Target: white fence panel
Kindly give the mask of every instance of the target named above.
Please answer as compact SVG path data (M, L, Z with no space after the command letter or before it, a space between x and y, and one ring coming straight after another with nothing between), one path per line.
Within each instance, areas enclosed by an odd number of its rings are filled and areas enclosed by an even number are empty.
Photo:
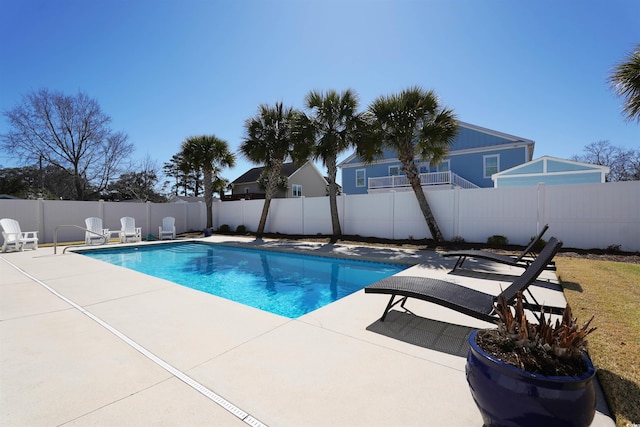
M145 237L152 231L147 216L147 204L143 203L115 202L105 202L103 205L104 212L103 221L103 226L111 230L121 230L121 225L120 218L125 217L133 217L135 220L135 226L141 228L142 237Z
M230 228L235 229L239 224L243 223L243 217L244 201L240 200L241 201L226 201L228 202L217 201L213 205L213 211L214 223L217 224L216 229L223 225L229 225Z
M186 209L187 215L185 219L185 232L199 231L203 230L206 226L206 204L199 202L197 203L186 203L187 208ZM176 227L178 228L179 219L176 217ZM216 202L212 205L215 206ZM214 216L214 222L216 217ZM179 232L178 230L175 231Z
M561 237L566 247L589 249L596 248L603 249L613 245L620 245L621 249L627 251L640 250L640 182L636 181L611 183L576 185L571 186L571 191L555 186L548 186L544 189L545 195L544 220L553 225L553 233Z
M309 235L315 235L317 234L328 235L332 234L332 226L330 213L329 198L327 197L313 197L311 198L303 198L303 229L302 234ZM339 218L344 218L339 214L343 211L344 205L344 197L338 197L337 202ZM344 226L341 222L341 227L345 227Z
M228 225L233 232L240 225L244 225L248 231L256 231L258 227L264 200L240 200L236 201L216 202L213 207L214 223L217 223L217 228L223 225ZM269 219L264 231L268 231ZM273 206L273 200L270 208L270 210Z
M430 238L431 234L427 226L414 193L410 192L403 192L389 193L393 196L390 205L393 211L392 216L393 219L391 223L393 228L391 239L421 239ZM427 195L428 202L431 202L431 196Z
M0 199L0 218L10 218L18 220L22 231L38 231L38 237L40 242L42 242L44 232L43 227L44 222L41 214L40 201L36 200L32 200Z
M456 235L444 238L451 239L456 236L460 236L469 242L486 242L488 237L495 235L502 235L508 238L511 244L527 245L531 236L537 235L537 216L538 193L536 187L524 187L526 188L482 189L472 189L456 192L459 196L458 216L457 221L458 225Z
M427 200L445 240L453 238L453 231L456 227L456 222L455 211L457 199L456 198L456 191L452 189L446 189L442 190L438 190L426 191ZM424 226L425 234L425 238L432 238L431 233L427 226L414 193L412 192L408 193L416 200L415 205ZM416 222L416 227L420 226Z
M272 199L270 205L266 223L265 232L277 232L285 234L303 234L303 222L304 216L302 212L303 202L303 198L287 198L285 199ZM257 225L252 229L257 230Z
M344 224L342 230L343 234L356 235L367 237L377 237L393 239L393 193L388 192L366 195L358 195L340 196L345 198L344 203L344 214L341 220Z
M158 238L159 228L162 224L162 219L165 217L174 217L175 221L176 233L180 234L189 231L194 231L188 225L188 208L190 204L184 203L166 203L162 204L147 204L148 210L150 229L149 233L153 234L153 235ZM195 203L190 205L192 205L199 209L203 207L198 205L203 205L205 204ZM204 226L196 228L200 231Z
M90 217L101 217L102 206L99 202L47 200L49 201L41 201L43 215L46 220L43 227L43 242L50 242L54 241L54 234L57 227L57 242L64 242L85 241L85 218ZM73 225L83 228L69 227L59 227L65 225ZM120 224L116 229L120 230Z

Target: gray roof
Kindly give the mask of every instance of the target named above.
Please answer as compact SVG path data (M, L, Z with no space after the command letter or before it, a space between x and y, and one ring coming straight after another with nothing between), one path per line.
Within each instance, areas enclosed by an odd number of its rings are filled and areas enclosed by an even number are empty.
M257 182L263 171L266 167L256 167L249 170L236 179L231 183L235 184L241 184ZM298 170L301 166L295 163L289 162L291 163L285 163L282 165L281 176L289 177Z

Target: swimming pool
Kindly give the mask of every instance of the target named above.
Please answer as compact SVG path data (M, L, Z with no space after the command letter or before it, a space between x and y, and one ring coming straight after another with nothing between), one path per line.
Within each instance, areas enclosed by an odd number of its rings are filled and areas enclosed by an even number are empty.
M83 255L160 278L276 314L291 318L296 318L353 293L372 283L406 269L408 265L359 261L234 247L200 242L188 242L78 251Z

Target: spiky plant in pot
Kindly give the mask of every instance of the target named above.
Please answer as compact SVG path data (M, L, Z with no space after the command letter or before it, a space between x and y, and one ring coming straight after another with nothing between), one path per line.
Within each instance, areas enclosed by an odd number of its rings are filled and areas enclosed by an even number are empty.
M596 329L589 326L594 317L580 327L572 314L570 306L566 306L561 319L552 322L551 316L541 313L537 323L530 322L525 315L522 294L518 294L514 311L501 294L495 307L499 317L498 328L474 331L469 338L470 350L467 358L466 373L472 396L481 413L485 426L561 426L584 427L589 425L594 417L596 400L593 380L595 369L586 353L586 337Z
M538 323L532 323L526 318L521 292L517 297L514 312L509 306L502 294L496 304L496 311L500 319L497 329L491 329L483 330L478 333L476 341L480 347L488 353L513 366L531 372L549 376L572 376L582 374L586 369L586 365L582 357L586 350L586 337L597 328L589 328L594 316L581 327L577 324L577 319L573 318L571 307L567 304L561 318L552 323L552 319L542 311Z

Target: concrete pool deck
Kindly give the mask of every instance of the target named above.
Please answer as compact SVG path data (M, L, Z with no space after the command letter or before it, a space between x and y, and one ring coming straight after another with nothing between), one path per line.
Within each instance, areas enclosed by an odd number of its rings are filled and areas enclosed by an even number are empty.
M39 250L0 254L0 426L168 425L368 426L411 425L482 426L482 421L465 380L464 334L472 328L484 328L492 325L425 302L410 299L407 305L416 316L396 314L382 324L378 320L389 298L360 291L297 319L288 319L67 251L42 246ZM323 255L337 254L356 258L411 262L417 264L399 274L441 278L497 294L510 276L519 275L523 269L467 260L464 268L491 273L486 275L461 270L448 274L455 260L442 258L434 251L275 241L257 242L251 239L215 236L199 240L215 242L243 242L251 246L307 251ZM545 271L532 291L539 301L549 305L565 305L553 271ZM613 420L599 411L591 426L615 426Z

